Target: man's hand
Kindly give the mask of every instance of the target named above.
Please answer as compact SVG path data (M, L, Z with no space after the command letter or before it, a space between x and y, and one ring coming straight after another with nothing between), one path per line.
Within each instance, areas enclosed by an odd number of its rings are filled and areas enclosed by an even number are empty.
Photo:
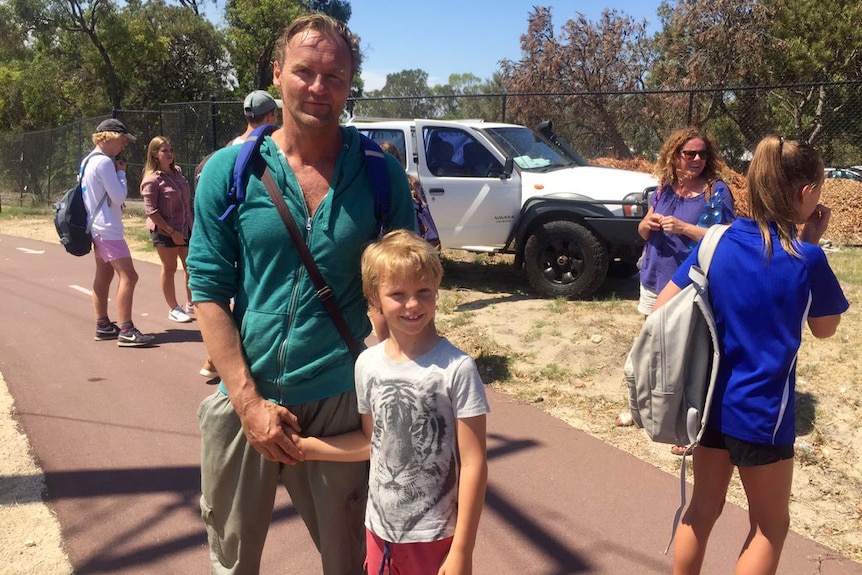
M117 172L122 171L126 171L127 164L125 160L121 158L118 158L114 160L115 169Z
M292 465L303 460L303 455L288 435L290 431L297 433L301 432L296 416L284 407L259 397L242 405L241 409L237 410L245 435L250 445L262 455L266 460Z

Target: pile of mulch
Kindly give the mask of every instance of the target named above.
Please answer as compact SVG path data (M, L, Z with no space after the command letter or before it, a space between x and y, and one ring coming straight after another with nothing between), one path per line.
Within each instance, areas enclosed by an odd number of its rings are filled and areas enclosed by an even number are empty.
M862 182L838 178L829 178L824 181L820 203L832 209L832 216L824 239L839 245L862 245ZM737 172L730 170L725 180L731 189L737 214L743 216L749 215L747 181L745 176ZM607 158L599 158L591 161L597 165L648 173L652 173L654 166L652 162L641 158L622 160Z

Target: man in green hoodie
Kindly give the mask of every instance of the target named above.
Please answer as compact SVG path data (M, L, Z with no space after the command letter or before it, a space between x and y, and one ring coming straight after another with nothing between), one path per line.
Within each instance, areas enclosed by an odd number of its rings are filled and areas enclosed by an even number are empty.
M218 219L227 210L233 168L240 146L219 150L204 167L195 201L195 227L188 259L192 294L204 341L222 379L219 390L203 401L198 412L202 436L202 515L208 532L212 574L257 574L278 484L283 483L322 555L325 575L363 574L365 501L367 489L367 463L307 462L285 432L286 427L305 435L328 436L359 428L351 353L324 308L257 171L250 174L245 198L223 222ZM273 76L283 102L283 125L262 143L261 153L322 272L355 339L361 341L370 333L367 306L361 291L360 258L363 246L377 234L373 195L356 129L341 127L338 123L360 62L359 41L343 24L319 13L295 19L276 44ZM402 165L387 155L391 193L390 228L414 228L414 216L409 187Z

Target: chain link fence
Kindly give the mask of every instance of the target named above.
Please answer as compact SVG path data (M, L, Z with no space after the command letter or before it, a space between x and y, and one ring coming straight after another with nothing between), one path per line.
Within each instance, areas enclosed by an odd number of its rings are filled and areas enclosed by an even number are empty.
M348 102L347 115L365 118L475 118L534 126L541 120L551 119L559 136L587 158L642 158L654 160L665 137L675 128L697 124L715 139L730 166L743 173L752 149L762 136L771 133L808 141L819 150L828 166L862 165L862 82L846 83L624 93L560 93L440 95L412 97L354 99ZM26 206L41 205L57 199L74 181L80 159L93 147L89 138L104 115L45 131L0 136L0 197L3 203ZM190 180L198 161L245 130L241 101L213 101L165 104L155 111L118 110L114 113L139 139L126 150L130 197L137 198L148 141L156 135L167 136L174 144L177 161Z

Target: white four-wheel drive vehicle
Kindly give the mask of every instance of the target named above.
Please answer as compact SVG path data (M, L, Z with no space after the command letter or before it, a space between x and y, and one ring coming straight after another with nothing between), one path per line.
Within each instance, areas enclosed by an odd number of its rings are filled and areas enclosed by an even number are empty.
M473 120L446 121L430 120L390 120L362 121L354 119L348 123L376 142L388 141L401 151L408 172L419 179L425 191L443 248L516 254L515 264L525 268L530 285L541 295L551 297L586 298L598 289L612 267L631 274L644 245L636 227L646 210L648 194L657 188L655 179L647 174L590 165L555 137L549 123L543 123L538 133L522 126Z

